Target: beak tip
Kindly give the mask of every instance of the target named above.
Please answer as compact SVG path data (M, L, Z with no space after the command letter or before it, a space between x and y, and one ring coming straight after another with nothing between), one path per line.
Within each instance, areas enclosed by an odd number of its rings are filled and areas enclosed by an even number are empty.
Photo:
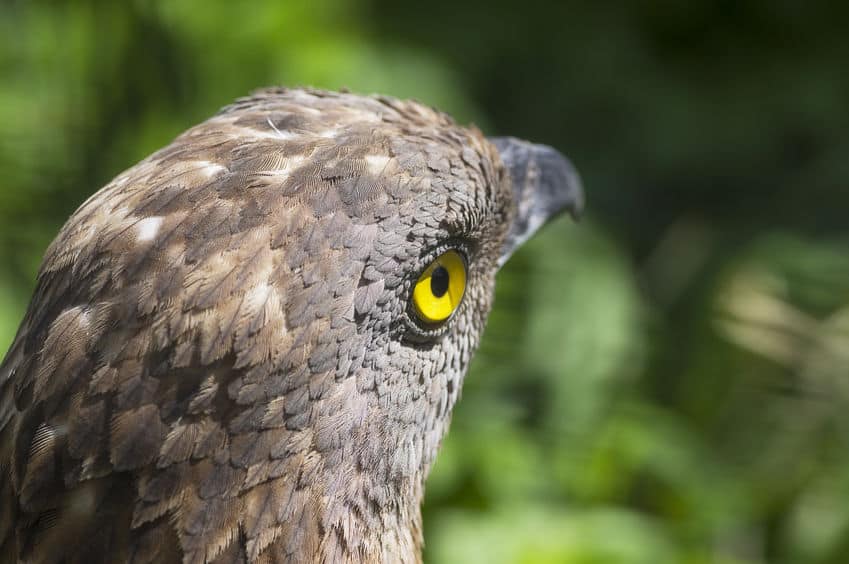
M505 166L510 174L513 186L513 195L517 210L504 250L503 263L516 248L533 235L536 230L554 217L565 211L576 221L580 218L584 208L584 192L580 176L569 159L552 147L532 143L512 137L490 138L497 149Z

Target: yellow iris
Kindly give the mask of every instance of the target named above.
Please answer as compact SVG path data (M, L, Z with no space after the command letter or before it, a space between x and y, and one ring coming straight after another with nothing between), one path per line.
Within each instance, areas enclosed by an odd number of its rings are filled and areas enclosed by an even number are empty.
M416 312L421 319L428 323L437 323L448 319L458 307L462 299L466 284L466 269L464 259L457 251L449 250L438 257L429 265L416 282L413 293L413 301Z

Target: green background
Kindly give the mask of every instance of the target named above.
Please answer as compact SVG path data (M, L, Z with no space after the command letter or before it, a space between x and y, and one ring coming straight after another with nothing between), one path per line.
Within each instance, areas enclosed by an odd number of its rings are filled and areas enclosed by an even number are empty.
M588 189L588 214L578 226L560 219L515 256L500 275L496 307L429 485L425 508L426 560L431 563L840 563L849 561L849 45L849 4L783 1L565 1L349 0L62 2L4 0L0 5L0 351L6 349L23 314L41 255L65 219L88 195L124 169L241 94L263 85L310 85L419 98L493 134L510 134L554 145L573 159Z

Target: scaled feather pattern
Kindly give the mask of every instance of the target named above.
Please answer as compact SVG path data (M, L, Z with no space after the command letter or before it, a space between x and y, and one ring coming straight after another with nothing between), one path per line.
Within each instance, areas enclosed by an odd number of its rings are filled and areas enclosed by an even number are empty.
M114 179L75 212L46 252L30 307L0 370L0 560L12 562L419 562L422 538L420 508L424 484L490 309L499 255L515 212L508 175L495 147L474 128L459 127L446 115L415 102L304 89L269 89L241 99ZM410 307L411 286L433 257L451 245L467 256L468 280L464 300L450 321L441 327L421 327Z

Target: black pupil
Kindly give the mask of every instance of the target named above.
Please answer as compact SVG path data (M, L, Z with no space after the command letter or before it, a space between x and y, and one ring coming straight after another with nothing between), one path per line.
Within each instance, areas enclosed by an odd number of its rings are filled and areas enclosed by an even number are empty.
M449 276L448 271L441 265L435 268L431 275L431 292L437 297L442 297L447 292L449 284Z

